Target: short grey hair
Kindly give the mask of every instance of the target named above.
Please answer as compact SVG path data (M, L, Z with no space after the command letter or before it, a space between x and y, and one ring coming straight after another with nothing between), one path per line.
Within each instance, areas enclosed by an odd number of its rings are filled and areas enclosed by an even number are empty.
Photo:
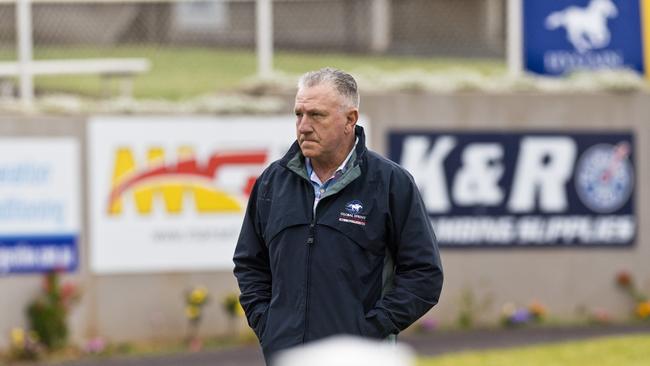
M324 83L330 83L345 100L350 107L359 108L360 99L357 84L354 78L350 74L335 68L327 67L319 70L307 72L301 76L298 82L298 89L320 85Z

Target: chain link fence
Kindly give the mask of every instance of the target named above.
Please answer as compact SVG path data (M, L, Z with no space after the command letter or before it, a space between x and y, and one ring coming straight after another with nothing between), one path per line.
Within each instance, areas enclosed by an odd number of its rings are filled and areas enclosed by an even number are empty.
M16 27L15 20L15 6L12 4L0 3L0 61L15 60L16 39L15 32Z
M426 55L454 56L463 55L490 56L501 55L503 51L505 0L274 0L274 45L280 49L294 49L312 51L373 52L371 45L378 28L387 28L387 44L380 52ZM191 45L209 47L253 47L255 40L255 0L85 0L35 0L33 4L34 43L36 48L54 46L78 46L111 47L136 43L160 47L172 45ZM15 11L14 0L0 0L0 43L3 48L10 48L15 42ZM373 24L377 19L374 7L383 7L387 15L380 25Z
M197 70L207 66L228 69L234 74L255 75L256 0L32 0L34 59L129 57L151 58L154 69L163 70L171 78L176 77L173 68ZM275 52L321 55L332 54L433 57L502 57L504 53L505 23L505 0L273 0L273 38ZM15 0L0 0L0 61L16 61L16 27ZM221 63L222 52L235 53L237 61L233 65ZM188 51L188 56L182 62L172 61L173 55Z

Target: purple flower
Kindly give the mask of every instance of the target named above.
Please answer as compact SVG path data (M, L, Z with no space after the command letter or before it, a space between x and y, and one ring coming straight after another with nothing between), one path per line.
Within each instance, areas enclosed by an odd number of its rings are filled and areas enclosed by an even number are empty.
M531 317L531 316L528 310L523 308L520 308L515 311L512 315L510 319L510 321L514 324L523 324L529 321Z
M431 318L422 318L419 322L420 329L425 332L431 332L435 330L436 329L438 325L435 319Z

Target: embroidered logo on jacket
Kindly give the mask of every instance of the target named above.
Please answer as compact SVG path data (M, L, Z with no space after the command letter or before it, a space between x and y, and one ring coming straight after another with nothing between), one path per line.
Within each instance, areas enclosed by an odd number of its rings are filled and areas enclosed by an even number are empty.
M367 225L366 224L366 216L358 214L363 211L363 205L361 201L357 200L349 201L345 206L345 210L348 212L340 212L339 222L345 222L363 226Z
M351 214L357 214L361 212L363 208L362 202L358 200L354 200L352 201L347 203L345 207L346 211Z

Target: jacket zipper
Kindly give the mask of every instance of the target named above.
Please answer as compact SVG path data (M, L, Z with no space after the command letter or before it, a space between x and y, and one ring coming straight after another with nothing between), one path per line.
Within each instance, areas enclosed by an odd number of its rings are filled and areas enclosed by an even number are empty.
M316 219L314 213L312 221L309 226L309 233L306 244L308 246L307 251L306 277L305 304L305 317L303 337L303 343L305 343L309 326L309 320L310 298L310 284L311 262L311 255L312 247L315 241L315 225Z

